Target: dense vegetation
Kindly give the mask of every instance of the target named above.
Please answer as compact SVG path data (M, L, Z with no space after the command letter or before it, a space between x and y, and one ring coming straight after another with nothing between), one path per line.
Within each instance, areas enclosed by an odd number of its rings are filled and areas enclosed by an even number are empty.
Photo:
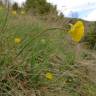
M29 10L30 10L34 13L38 13L43 14L48 13L53 10L56 11L56 6L52 6L51 4L46 2L46 0L27 0L26 4L25 5L26 9Z
M68 33L67 31L70 30L70 26L66 26L69 24L70 19L66 18L57 17L57 15L49 14L45 15L46 10L48 11L40 2L46 2L42 0L38 2L40 0L28 0L28 5L31 4L35 3L41 5L34 8L34 4L31 10L31 5L30 6L28 10L30 10L30 14L26 14L28 13L23 9L19 10L19 12L18 13L15 9L17 5L15 4L14 10L10 9L8 14L7 9L1 6L0 11L0 96L59 96L96 96L96 77L95 79L96 71L94 62L96 62L96 52L83 47L83 42L77 43L72 41L71 37ZM44 13L45 18L48 15L48 19L45 19L40 15L30 15L33 10L37 13L39 12L40 14ZM76 19L72 21L74 22L74 25L78 20ZM8 15L8 19L6 19L6 15L7 13ZM91 28L89 27L90 28L87 30L91 32ZM6 23L5 20L9 20ZM42 4L44 4L47 6L45 3Z

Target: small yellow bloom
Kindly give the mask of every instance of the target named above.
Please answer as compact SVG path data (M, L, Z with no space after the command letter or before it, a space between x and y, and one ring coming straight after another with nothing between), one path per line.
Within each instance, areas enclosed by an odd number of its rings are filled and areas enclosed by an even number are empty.
M24 15L25 13L25 11L21 11L21 15Z
M53 74L49 72L45 74L45 77L50 80L54 79L53 78Z
M78 21L73 25L71 25L71 30L69 30L69 32L71 36L73 41L78 42L81 40L84 35L84 25L82 21Z
M12 15L16 16L17 14L17 13L14 9L12 12Z
M21 38L17 37L15 39L15 43L18 44L21 42Z

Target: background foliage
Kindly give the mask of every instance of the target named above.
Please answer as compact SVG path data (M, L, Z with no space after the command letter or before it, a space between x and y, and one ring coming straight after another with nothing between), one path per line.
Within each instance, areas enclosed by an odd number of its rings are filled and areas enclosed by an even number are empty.
M52 6L51 4L46 2L46 0L27 0L27 3L26 1L25 7L27 11L30 10L34 13L38 13L42 14L49 13L51 11L56 11L56 6Z

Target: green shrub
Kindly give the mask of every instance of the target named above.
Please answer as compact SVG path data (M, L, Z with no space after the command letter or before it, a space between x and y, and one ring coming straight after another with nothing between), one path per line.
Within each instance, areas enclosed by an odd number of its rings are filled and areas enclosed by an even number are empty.
M49 12L53 10L56 11L56 7L52 6L51 4L46 2L46 0L27 0L25 7L27 11L30 10L32 10L33 14L34 13L44 14Z
M18 4L16 3L14 3L12 7L13 10L17 10L18 8Z
M88 32L86 36L85 35L85 40L83 41L87 42L88 46L89 44L89 48L94 49L96 48L96 22L92 22L94 23L90 24Z

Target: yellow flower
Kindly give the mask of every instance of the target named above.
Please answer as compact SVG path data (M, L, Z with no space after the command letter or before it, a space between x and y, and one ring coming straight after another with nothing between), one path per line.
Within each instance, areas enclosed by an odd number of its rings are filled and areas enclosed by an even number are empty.
M49 72L45 74L45 77L50 80L54 79L53 78L53 74Z
M17 13L14 9L12 12L12 15L16 16L17 14Z
M21 42L21 38L17 37L15 39L15 43L18 44Z
M84 35L84 25L82 21L78 21L73 25L71 25L71 30L69 30L69 32L71 36L73 41L78 42L81 40Z
M21 15L24 15L25 13L25 11L21 11Z

